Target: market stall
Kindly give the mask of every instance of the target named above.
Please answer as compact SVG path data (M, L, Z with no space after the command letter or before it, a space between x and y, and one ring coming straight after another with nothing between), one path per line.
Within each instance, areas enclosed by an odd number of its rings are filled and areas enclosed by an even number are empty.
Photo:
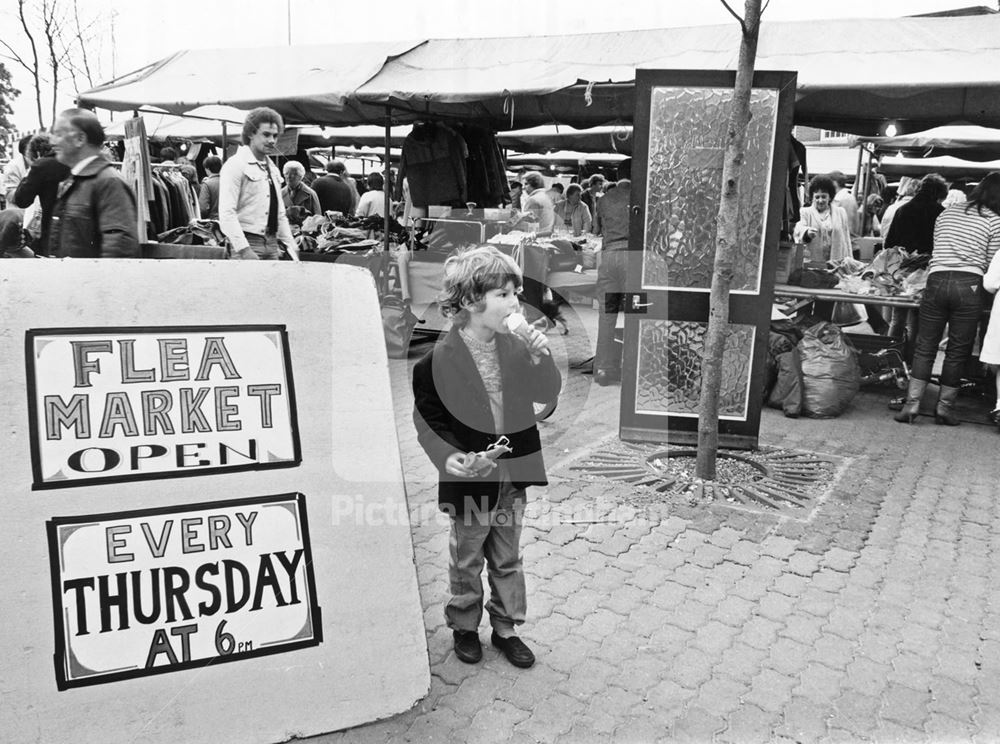
M125 111L145 102L179 113L207 100L238 105L271 104L291 123L338 125L369 122L385 125L384 146L389 147L389 127L419 120L471 120L502 130L558 123L563 127L611 126L614 131L630 123L635 104L634 83L637 68L698 69L732 69L739 31L735 24L717 26L529 38L457 40L436 39L392 45L328 45L309 49L283 48L247 55L245 50L186 51L80 96L81 103ZM1000 123L1000 16L874 19L763 24L758 48L757 69L797 69L795 123L865 134L877 133L888 119L911 129L963 120L986 126ZM213 79L211 92L191 83L196 69L231 69L222 80ZM243 66L248 56L261 62Z

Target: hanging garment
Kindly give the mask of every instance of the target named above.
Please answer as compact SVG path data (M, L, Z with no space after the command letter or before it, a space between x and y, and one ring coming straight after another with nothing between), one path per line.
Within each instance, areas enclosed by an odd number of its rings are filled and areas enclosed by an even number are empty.
M434 205L463 205L468 199L466 172L467 144L457 132L446 125L435 123L415 124L403 144L395 198L401 200L401 182L404 177L408 180L413 205L419 207Z

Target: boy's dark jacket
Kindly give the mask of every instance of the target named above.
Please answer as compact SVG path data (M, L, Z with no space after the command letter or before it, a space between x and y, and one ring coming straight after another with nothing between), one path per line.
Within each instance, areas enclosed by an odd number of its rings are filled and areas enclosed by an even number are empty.
M451 454L483 451L497 439L488 396L475 363L457 328L453 327L440 342L415 365L413 373L414 419L419 442L439 471L439 505L442 510L457 515L465 514L466 506L494 509L499 493L499 467L479 478L461 478L445 473L445 462ZM561 377L550 354L543 356L539 364L534 365L523 341L510 335L496 334L495 339L501 373L504 411L504 433L510 438L512 453L500 459L508 464L512 484L518 488L547 483L538 430L535 424L533 402L547 403L559 396Z

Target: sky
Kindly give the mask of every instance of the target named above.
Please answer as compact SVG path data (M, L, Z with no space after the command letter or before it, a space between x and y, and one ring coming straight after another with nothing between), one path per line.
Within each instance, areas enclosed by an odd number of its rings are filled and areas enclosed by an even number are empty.
M392 0L170 0L164 4L144 0L77 0L82 17L100 16L101 37L94 45L95 56L100 56L100 80L108 80L185 49L270 46L291 43L295 45L432 38L466 38L580 33L694 25L736 23L719 0ZM770 0L763 22L837 18L894 17L978 5L997 6L997 0ZM22 94L14 103L14 124L26 130L36 126L31 78L14 64L4 60ZM13 10L14 0L0 0L0 38L16 46L24 43ZM59 109L72 105L72 91L67 90ZM742 13L743 0L730 0L730 6Z

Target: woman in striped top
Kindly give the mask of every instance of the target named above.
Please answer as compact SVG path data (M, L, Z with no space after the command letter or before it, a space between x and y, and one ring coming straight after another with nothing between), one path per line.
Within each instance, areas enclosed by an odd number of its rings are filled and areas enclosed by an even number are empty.
M953 406L964 369L971 354L983 305L983 275L1000 245L1000 172L990 172L972 192L967 203L949 206L936 219L934 231L933 250L929 264L927 284L919 312L919 331L916 339L913 364L906 402L895 418L899 422L912 422L918 413L921 397L928 382L944 329L948 326L948 341L940 379L940 394L935 413L935 423L953 426L960 422L953 416Z

